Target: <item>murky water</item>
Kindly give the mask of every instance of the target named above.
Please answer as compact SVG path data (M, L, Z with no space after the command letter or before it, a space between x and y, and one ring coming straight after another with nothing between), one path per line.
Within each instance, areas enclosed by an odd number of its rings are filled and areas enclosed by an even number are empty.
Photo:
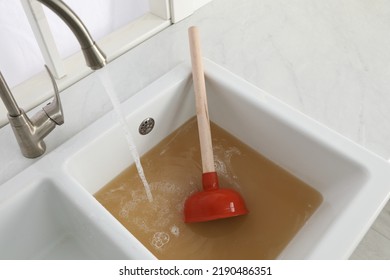
M196 224L184 224L183 219L183 210L184 202L189 195L202 189L201 182L201 163L196 118L193 118L161 142L141 158L154 198L153 203L149 203L135 167L131 166L106 186L95 194L96 199L105 207L158 258L163 259L272 259L276 258L296 233L300 230L323 201L320 193L273 163L214 124L211 124L215 162L221 187L234 189L242 195L250 212L248 215Z

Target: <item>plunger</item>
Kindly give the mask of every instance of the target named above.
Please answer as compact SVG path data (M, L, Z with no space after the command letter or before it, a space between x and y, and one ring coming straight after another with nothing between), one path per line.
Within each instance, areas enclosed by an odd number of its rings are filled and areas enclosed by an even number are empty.
M209 118L208 111L205 81L200 46L199 32L197 27L192 26L188 29L191 56L193 80L195 93L197 118L201 155L203 172L202 179L203 191L198 192L188 197L185 202L184 209L184 221L187 223L202 222L225 218L233 217L249 213L243 199L239 193L231 189L219 188L218 177L215 169Z

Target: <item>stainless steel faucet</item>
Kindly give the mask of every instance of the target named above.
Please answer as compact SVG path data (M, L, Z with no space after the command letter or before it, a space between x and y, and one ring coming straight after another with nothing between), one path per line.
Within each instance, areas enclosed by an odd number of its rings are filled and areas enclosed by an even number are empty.
M102 68L106 63L106 58L105 54L101 51L92 38L89 32L85 26L76 14L65 3L60 0L34 0L41 3L46 6L59 16L68 26L72 31L76 37L80 45L84 55L87 64L90 68L94 70Z
M45 152L46 148L45 144L43 140L56 126L64 123L62 108L58 89L54 78L49 69L46 67L51 79L55 92L53 101L45 106L42 110L38 112L30 119L22 109L17 104L4 78L0 71L0 96L8 112L8 118L23 155L28 158L35 158L40 156ZM106 57L96 44L90 35L87 29L79 18L65 3L60 0L30 0L33 1L38 1L53 11L66 23L76 36L84 55L87 65L94 70L102 68L106 63Z

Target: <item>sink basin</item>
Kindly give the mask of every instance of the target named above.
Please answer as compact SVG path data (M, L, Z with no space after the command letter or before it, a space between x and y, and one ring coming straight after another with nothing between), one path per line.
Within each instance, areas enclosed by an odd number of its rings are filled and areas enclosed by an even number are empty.
M320 207L290 242L279 256L280 259L344 259L349 257L386 202L389 196L390 167L387 162L344 137L318 123L210 61L205 58L205 67L210 117L212 121L275 163L314 188L322 194L323 202ZM190 65L183 63L122 104L122 108L130 124L134 140L141 155L149 150L195 114ZM93 194L133 163L131 155L121 129L115 120L115 114L111 112L59 148L55 153L66 157L62 171L79 187ZM151 133L145 136L138 133L139 123L151 116L157 123ZM58 246L67 241L69 235L52 241ZM58 211L51 214L67 215ZM121 234L132 236L124 230ZM48 206L55 206L48 202Z
M52 179L43 179L24 186L0 205L0 226L1 230L0 241L0 259L104 259L127 258L126 254L112 242L108 236L97 227L92 216L86 214L75 201L62 191Z

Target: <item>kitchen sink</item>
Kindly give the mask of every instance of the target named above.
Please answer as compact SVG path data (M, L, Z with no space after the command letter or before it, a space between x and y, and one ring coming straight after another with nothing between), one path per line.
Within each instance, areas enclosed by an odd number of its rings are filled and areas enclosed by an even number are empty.
M205 58L205 70L210 117L212 121L249 146L321 193L324 201L319 208L278 257L281 259L341 259L348 258L367 230L387 200L389 192L390 167L387 162L342 136L290 107ZM195 114L194 97L190 65L183 63L124 103L122 108L130 125L136 145L141 155L149 150ZM67 174L92 195L134 162L122 131L115 121L114 113L110 113L77 136L68 145L77 146L67 159L65 167ZM138 126L145 119L151 117L157 122L152 132L146 136L138 134Z
M278 256L279 259L347 259L369 228L389 198L390 188L390 167L387 161L294 109L211 61L204 58L210 120L282 168L312 187L322 195L324 201ZM64 143L0 187L0 259L156 259L154 255L94 198L94 194L134 162L122 129L118 123L115 112L110 112ZM121 104L139 153L143 155L168 135L195 115L194 97L190 63L184 62ZM138 126L147 118L154 118L155 127L148 135L139 135Z

